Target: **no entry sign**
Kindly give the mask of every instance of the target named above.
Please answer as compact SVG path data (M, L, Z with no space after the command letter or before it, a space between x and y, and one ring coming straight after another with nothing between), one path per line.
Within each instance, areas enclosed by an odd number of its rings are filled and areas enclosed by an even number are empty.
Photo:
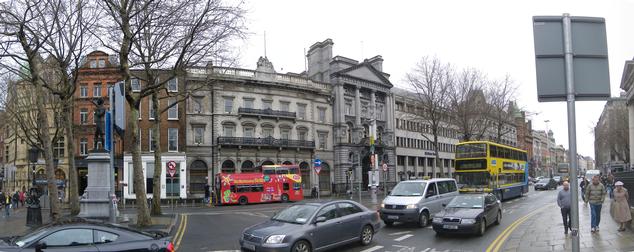
M174 177L174 176L176 172L176 163L173 161L169 161L167 164L167 168L168 168L167 170L170 176L173 177Z

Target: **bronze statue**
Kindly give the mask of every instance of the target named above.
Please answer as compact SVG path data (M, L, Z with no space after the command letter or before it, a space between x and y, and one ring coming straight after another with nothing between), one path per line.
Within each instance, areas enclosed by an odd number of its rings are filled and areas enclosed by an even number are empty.
M105 127L104 120L105 110L103 106L104 102L102 98L97 98L92 100L92 102L96 107L94 111L95 113L94 114L96 126L94 138L94 150L103 149L104 139L104 125Z

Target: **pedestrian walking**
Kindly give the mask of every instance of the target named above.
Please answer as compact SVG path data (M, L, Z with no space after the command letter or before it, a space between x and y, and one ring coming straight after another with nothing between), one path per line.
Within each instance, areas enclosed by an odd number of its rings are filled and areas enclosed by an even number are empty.
M608 193L610 199L614 198L613 197L614 184L615 180L614 176L610 173L607 177L606 181L606 185Z
M604 201L606 193L606 190L604 185L600 183L600 179L597 175L592 178L592 183L586 187L585 198L585 202L590 204L591 212L591 232L593 233L599 231L599 226L601 214L602 205Z
M626 188L623 187L624 183L618 180L615 184L614 194L614 198L611 204L611 209L613 217L616 222L620 224L618 231L624 231L626 223L632 219L629 204L629 194Z
M4 205L5 211L5 216L7 219L10 215L11 201L11 196L9 192L5 192L3 197L2 200Z
M210 193L210 188L209 184L205 184L204 189L204 203L207 204L209 203Z
M19 199L19 195L18 191L15 191L15 192L12 197L12 199L13 209L17 209L18 207Z
M585 176L581 178L581 180L580 184L582 200L585 202L585 189L589 183L585 177Z
M24 188L21 192L20 190L19 196L19 200L21 204L22 207L24 207L25 202L26 198L26 194L24 190Z
M571 205L571 193L569 187L570 187L568 182L566 181L567 182L563 182L563 187L561 191L559 191L557 198L557 203L560 208L563 220L564 230L564 234L568 234L568 231L571 230L571 217L570 213Z

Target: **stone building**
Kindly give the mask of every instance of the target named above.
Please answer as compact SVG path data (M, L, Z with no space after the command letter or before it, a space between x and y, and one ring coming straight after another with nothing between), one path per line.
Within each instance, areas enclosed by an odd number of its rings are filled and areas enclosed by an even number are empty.
M628 112L626 94L622 94L621 98L612 99L607 101L594 129L595 141L595 156L597 169L607 174L610 170L614 170L618 167L618 170L623 170L623 166L630 163L630 149L629 136L631 132L628 133Z

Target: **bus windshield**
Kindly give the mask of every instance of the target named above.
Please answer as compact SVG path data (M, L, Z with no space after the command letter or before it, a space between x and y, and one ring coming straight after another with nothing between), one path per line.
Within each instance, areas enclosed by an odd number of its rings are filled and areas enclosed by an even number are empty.
M491 175L487 172L457 172L455 174L457 182L460 188L464 186L474 188L489 188L489 181L491 181Z
M484 143L470 143L466 144L461 144L456 146L456 157L457 159L464 158L483 158L487 157L487 145Z

